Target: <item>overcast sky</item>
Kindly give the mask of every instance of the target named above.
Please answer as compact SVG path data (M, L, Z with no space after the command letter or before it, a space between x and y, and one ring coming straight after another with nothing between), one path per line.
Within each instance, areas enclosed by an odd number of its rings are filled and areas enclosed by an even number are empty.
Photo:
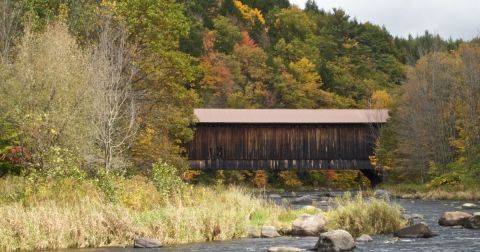
M410 34L414 35L423 34L425 30L439 34L445 38L462 38L467 40L480 34L480 1L476 0L316 0L318 7L328 10L339 7L345 10L347 14L362 22L369 21L372 23L385 26L393 35L406 37ZM291 0L289 1L303 8L306 0Z

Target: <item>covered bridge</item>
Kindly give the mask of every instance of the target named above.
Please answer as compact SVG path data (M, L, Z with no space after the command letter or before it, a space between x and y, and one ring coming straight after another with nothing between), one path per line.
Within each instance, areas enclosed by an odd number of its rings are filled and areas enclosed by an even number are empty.
M359 169L372 180L371 176L375 175L371 165L369 157L373 155L375 141L378 134L379 126L385 123L388 117L388 110L338 109L318 109L314 110L300 109L195 109L194 113L198 119L196 126L196 132L192 141L187 144L188 158L192 169L223 169L254 170L258 169L275 170L298 169Z

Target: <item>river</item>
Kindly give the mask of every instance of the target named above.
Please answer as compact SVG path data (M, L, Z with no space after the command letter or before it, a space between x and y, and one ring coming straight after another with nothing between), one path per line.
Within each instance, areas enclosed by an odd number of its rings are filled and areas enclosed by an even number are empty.
M480 230L464 229L459 229L448 227L441 227L436 223L443 212L459 210L461 205L465 202L453 201L439 201L394 199L393 201L401 205L405 210L405 214L418 214L423 215L424 220L429 226L438 236L427 239L396 239L389 235L383 235L373 236L373 241L366 243L357 243L357 247L354 251L385 251L389 252L400 251L480 251ZM158 249L142 250L147 252L178 252L182 251L189 252L205 251L220 252L220 251L265 252L268 248L282 246L294 247L306 249L311 249L315 244L318 238L312 237L299 238L293 237L282 237L270 239L243 239L228 241L190 244ZM128 252L134 251L134 249L124 248L119 249L113 248L100 249L62 250L72 252L111 252L115 251ZM285 198L292 199L292 195L285 194L276 199L279 203ZM320 197L320 193L316 192L307 193L314 197ZM301 207L305 204L298 203L293 207ZM299 197L306 193L295 195ZM471 210L465 210L468 212L474 212Z

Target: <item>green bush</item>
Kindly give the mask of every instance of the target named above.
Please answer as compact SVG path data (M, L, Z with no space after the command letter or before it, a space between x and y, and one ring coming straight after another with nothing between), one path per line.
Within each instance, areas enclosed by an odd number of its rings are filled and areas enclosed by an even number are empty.
M437 188L443 186L453 186L458 185L462 182L461 181L460 175L455 172L451 172L440 176L435 177L429 182L427 187L430 188Z
M160 193L165 197L169 197L172 193L176 191L181 190L184 184L180 177L177 173L177 169L173 166L166 163L167 162L160 161L152 165L152 174L151 178L155 186Z

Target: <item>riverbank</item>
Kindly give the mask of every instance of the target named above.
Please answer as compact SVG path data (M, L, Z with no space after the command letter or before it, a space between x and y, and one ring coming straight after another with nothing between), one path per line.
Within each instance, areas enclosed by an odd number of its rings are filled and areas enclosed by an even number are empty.
M117 178L108 182L96 180L61 179L49 181L43 180L34 181L21 177L8 177L0 179L0 251L29 250L45 250L67 248L81 248L111 246L131 246L134 238L145 237L157 239L165 245L183 244L216 240L228 240L244 237L249 227L275 226L278 230L291 226L292 221L301 214L321 214L327 216L329 228L343 228L355 234L364 233L388 233L404 225L401 207L382 200L372 199L366 200L361 197L345 197L337 199L338 208L328 211L323 211L316 209L295 209L281 206L268 199L257 197L246 188L218 186L211 187L186 185L168 196L161 192L145 177L137 176L130 178Z
M385 184L380 186L379 188L386 190L396 197L406 199L414 199L437 200L456 200L475 201L480 200L480 187L460 185L452 186L454 185L446 186L434 187L430 187L425 184L416 184L400 183L398 184Z

